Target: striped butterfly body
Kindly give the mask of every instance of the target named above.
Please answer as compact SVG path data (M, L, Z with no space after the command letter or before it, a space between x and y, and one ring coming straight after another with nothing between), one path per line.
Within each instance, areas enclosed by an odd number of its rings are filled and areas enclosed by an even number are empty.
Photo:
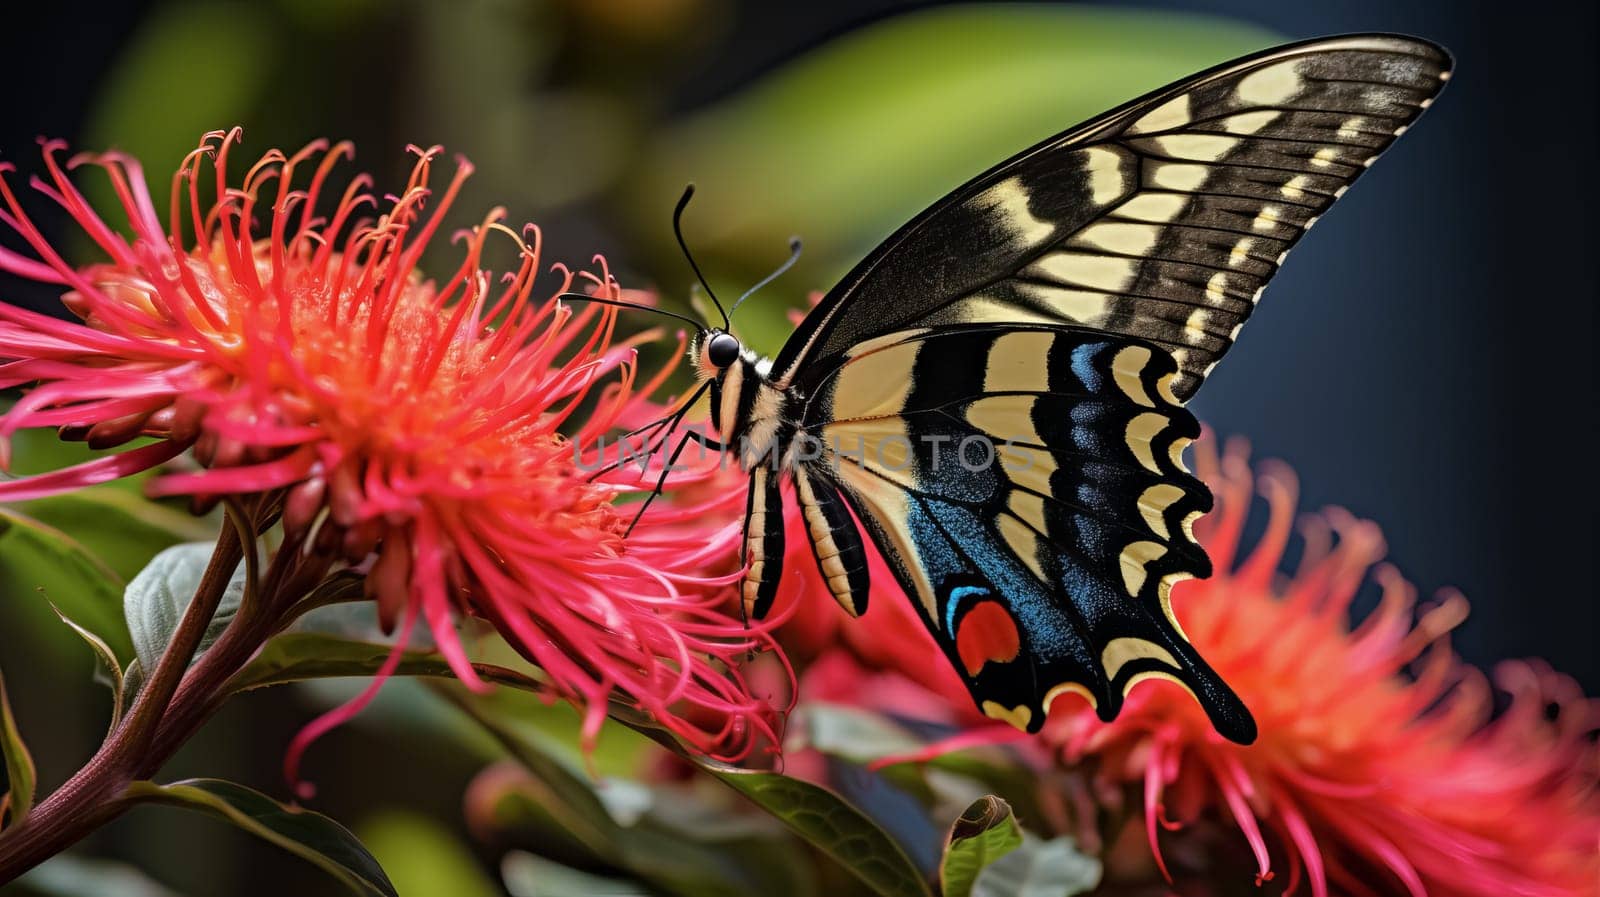
M957 189L890 237L819 303L773 361L759 358L723 329L704 330L694 348L718 439L750 475L742 598L753 617L770 610L782 571L785 496L799 503L805 537L832 594L851 615L865 610L868 588L867 542L875 547L985 714L1034 732L1061 694L1077 693L1109 721L1135 684L1152 676L1176 682L1196 696L1220 734L1243 743L1256 737L1250 712L1186 641L1168 603L1174 582L1210 574L1210 562L1192 535L1192 522L1211 507L1211 494L1185 467L1181 456L1200 428L1185 405L1229 346L1291 245L1430 103L1448 77L1448 54L1430 43L1392 35L1357 35L1289 45L1223 65L1169 86L1031 148Z

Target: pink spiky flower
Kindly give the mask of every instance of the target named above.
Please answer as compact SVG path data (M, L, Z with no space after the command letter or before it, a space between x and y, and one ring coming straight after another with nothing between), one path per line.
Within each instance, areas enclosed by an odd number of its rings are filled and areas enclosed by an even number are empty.
M730 571L703 572L732 554L739 533L729 495L661 506L627 534L632 509L615 501L655 480L632 463L598 473L606 432L655 416L651 399L672 366L641 378L631 341L614 340L615 308L589 305L581 311L533 294L541 265L538 229L510 230L498 208L458 236L465 258L443 283L427 279L417 266L472 168L463 160L437 198L429 184L437 149L421 150L404 191L380 204L359 174L329 211L322 207L325 183L350 144L314 143L290 157L270 150L233 186L226 169L238 132L208 134L173 177L166 230L135 160L113 153L58 162L61 143L43 144L48 178L32 185L65 209L109 260L74 268L42 237L0 170L1 219L32 248L32 257L0 248L0 271L64 287L63 301L82 321L69 323L0 303L0 387L37 384L0 419L0 442L19 428L49 426L105 449L145 435L156 441L48 475L0 483L0 500L20 500L93 484L157 467L190 450L197 464L158 473L149 491L206 500L243 495L277 496L286 533L333 557L368 566L367 588L386 627L399 625L403 644L420 616L461 681L482 689L453 623L461 615L480 617L547 675L553 690L586 710L585 732L592 739L613 696L634 703L698 749L723 757L742 757L756 740L774 741L771 709L745 687L737 660L770 642L767 633L721 613ZM131 231L119 234L90 206L66 172L87 162L105 170ZM517 266L496 285L481 265L487 242L497 232L517 251ZM290 751L290 773L307 741L365 705L364 697L309 726ZM591 292L615 298L619 289L597 257L598 273L579 274ZM572 288L576 276L558 264L558 294ZM207 208L200 181L213 175L217 201ZM715 472L709 467L676 475L688 485Z

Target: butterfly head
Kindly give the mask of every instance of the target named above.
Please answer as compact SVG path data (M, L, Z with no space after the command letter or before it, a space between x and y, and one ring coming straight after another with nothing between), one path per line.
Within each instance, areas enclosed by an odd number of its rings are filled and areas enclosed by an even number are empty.
M700 332L693 342L690 353L700 380L721 380L729 370L744 360L754 361L754 357L738 338L728 331L718 328L706 328Z
M705 332L699 341L699 356L697 360L704 371L713 372L724 370L736 362L744 350L738 338L725 331L713 329Z

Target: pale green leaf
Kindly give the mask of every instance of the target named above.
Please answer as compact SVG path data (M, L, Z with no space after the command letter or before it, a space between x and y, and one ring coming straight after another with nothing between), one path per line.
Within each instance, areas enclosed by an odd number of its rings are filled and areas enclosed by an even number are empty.
M20 732L7 695L3 674L0 674L0 757L3 757L7 789L5 795L3 816L12 825L23 822L32 808L36 784L36 768Z
M235 783L213 779L193 779L162 786L145 780L131 784L124 792L125 798L134 802L162 804L200 812L217 817L317 865L345 885L351 892L369 897L398 897L397 891L377 861L353 833L325 815L279 803L258 792Z
M74 621L52 603L51 607L62 621L76 633L89 645L106 677L105 681L113 694L113 707L108 729L115 730L123 712L124 682L123 672L116 654L106 642L95 633Z
M49 599L75 620L100 635L120 658L132 654L128 629L122 614L123 580L91 551L70 534L30 517L13 507L0 507L0 581L12 590L8 597L24 602L34 590L42 590Z
M1025 833L1023 843L980 871L971 889L971 897L1071 897L1089 892L1098 886L1102 872L1101 864L1097 859L1079 852L1071 839L1064 836L1045 841Z
M124 611L138 662L145 673L154 670L195 595L215 549L211 543L186 543L163 550L129 582L124 594ZM195 659L218 638L236 614L244 595L246 571L242 563L234 572L202 639L195 652Z
M978 875L987 867L1023 844L1023 833L1014 816L1010 805L1000 798L990 795L973 802L952 826L941 865L940 877L943 889L943 897L969 897Z

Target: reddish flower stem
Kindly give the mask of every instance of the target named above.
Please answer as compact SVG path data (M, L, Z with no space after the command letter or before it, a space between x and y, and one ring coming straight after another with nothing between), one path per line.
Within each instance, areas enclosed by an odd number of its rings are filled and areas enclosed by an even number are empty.
M232 673L223 663L198 664L190 671L189 664L243 554L240 541L233 527L224 527L195 595L170 642L127 716L90 760L20 822L0 834L0 887L65 849L128 809L122 794L128 784L160 766L176 746L157 756L149 751L170 710L178 710L173 697L191 701L189 695L210 694L220 690ZM206 717L201 716L176 744L181 744Z

